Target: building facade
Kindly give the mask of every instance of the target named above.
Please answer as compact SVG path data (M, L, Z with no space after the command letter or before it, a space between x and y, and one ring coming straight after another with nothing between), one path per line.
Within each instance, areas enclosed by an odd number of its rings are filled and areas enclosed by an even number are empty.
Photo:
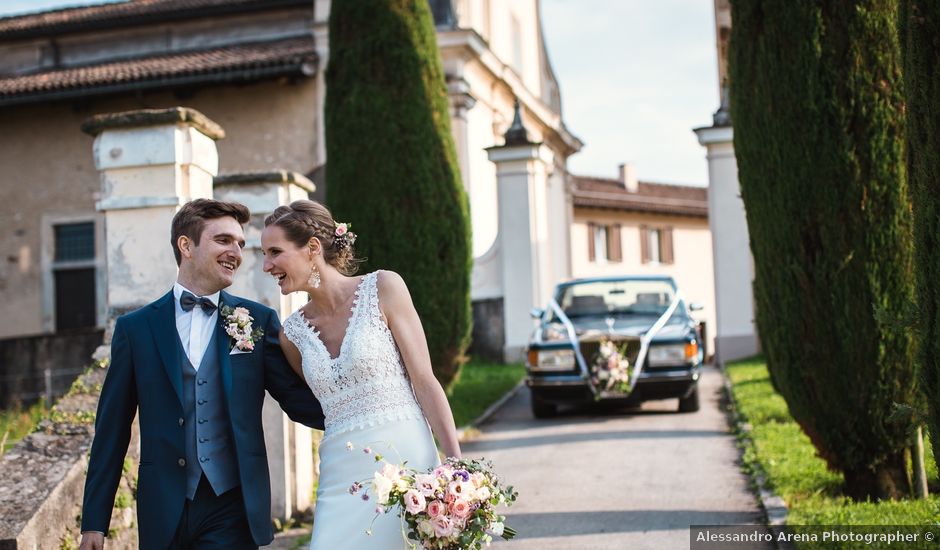
M716 310L714 289L712 239L709 227L708 188L636 181L632 165L621 165L619 179L572 176L573 188L574 222L571 227L571 251L575 277L627 275L667 275L673 277L688 303L701 305L702 309L693 313L697 321L705 323L706 351L710 356L714 351L714 328L716 324Z
M731 11L730 0L715 0L715 19L721 104L713 116L713 125L694 130L702 146L706 148L708 161L710 224L714 255L716 311L716 357L720 364L759 353L760 345L755 318L755 303L753 295L754 268L750 250L749 237L744 206L741 196L733 140L733 130L728 99L728 79L727 58L731 26Z
M103 226L96 204L101 185L90 154L91 138L78 129L93 114L182 105L198 110L225 128L227 136L218 142L222 174L288 169L307 175L317 186L311 197L322 200L325 187L324 99L326 90L325 69L329 59L329 0L133 0L123 3L69 9L0 19L0 168L0 217L5 221L0 244L7 261L0 263L0 297L8 314L0 318L0 339L104 326L106 319ZM570 224L573 209L566 188L566 159L582 146L562 122L559 89L544 48L537 0L430 0L451 99L453 130L462 176L470 199L475 259L472 298L483 319L496 315L520 324L519 312L504 312L499 263L498 177L485 149L501 144L517 99L529 134L547 150L545 210ZM552 254L539 265L545 279L554 281L571 276L567 224L548 228ZM489 343L496 351L505 348L505 334Z

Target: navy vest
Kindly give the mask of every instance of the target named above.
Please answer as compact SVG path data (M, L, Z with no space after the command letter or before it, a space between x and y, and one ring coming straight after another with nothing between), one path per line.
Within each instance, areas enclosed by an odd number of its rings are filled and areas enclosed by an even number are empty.
M239 485L238 467L231 432L228 410L226 406L217 345L218 331L215 330L197 371L183 352L181 359L183 384L183 404L185 417L187 498L193 501L201 475L205 474L215 494L219 495Z

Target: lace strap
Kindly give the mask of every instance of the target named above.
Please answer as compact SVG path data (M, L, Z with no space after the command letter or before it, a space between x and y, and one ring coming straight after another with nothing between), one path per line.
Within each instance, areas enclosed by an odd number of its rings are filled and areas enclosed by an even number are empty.
M304 328L301 323L300 311L298 310L287 317L282 324L282 330L287 338L299 349L302 349L303 328Z
M381 318L381 316L378 305L378 298L377 283L378 271L367 274L363 286L363 295L359 298L364 300L368 311L367 315L370 321L374 321Z

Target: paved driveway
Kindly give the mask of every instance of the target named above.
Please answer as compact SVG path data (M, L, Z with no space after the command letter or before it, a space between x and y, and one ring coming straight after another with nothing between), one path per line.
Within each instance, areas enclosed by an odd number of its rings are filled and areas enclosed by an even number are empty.
M464 455L490 457L505 480L514 484L521 496L507 514L509 523L521 534L515 539L498 547L526 549L656 549L689 548L689 526L708 524L761 524L761 512L738 465L739 454L719 404L722 383L719 371L707 368L701 382L702 410L696 413L676 414L677 400L649 402L640 409L607 411L592 407L564 412L556 420L534 420L529 410L529 390L523 389L484 427L478 440L463 445Z

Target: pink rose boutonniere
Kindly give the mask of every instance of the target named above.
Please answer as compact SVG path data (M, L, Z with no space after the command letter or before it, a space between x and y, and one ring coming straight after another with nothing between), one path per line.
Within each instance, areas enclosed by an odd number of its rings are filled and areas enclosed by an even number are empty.
M252 327L253 318L247 308L241 307L233 308L229 306L223 306L221 309L225 331L233 340L232 347L236 348L242 351L252 351L257 341L263 336L264 332L262 329Z

